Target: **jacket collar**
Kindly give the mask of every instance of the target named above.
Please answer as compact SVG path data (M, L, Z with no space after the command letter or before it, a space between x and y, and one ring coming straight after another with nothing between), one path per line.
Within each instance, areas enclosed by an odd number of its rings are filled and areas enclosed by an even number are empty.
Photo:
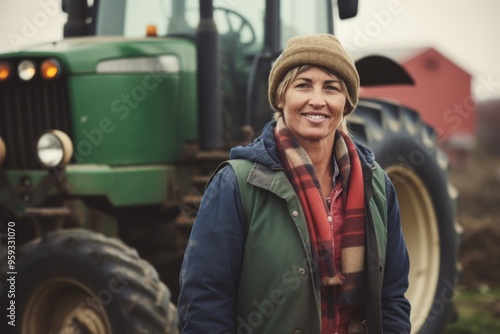
M231 149L230 154L230 159L246 159L258 163L274 170L281 170L283 169L274 135L274 130L276 126L276 121L271 121L265 125L261 135L256 138L252 143L245 146L237 146ZM366 147L358 143L354 140L357 147L357 151L361 162L364 167L373 168L375 161L375 157L372 151Z

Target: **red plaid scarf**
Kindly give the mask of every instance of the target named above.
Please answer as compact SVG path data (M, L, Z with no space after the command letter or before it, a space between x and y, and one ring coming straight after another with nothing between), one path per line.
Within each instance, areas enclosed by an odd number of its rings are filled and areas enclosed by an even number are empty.
M342 241L340 246L341 252L340 263L335 263L333 229L327 217L332 216L321 193L320 185L315 174L314 168L306 152L298 143L280 117L277 123L275 135L282 162L288 173L288 177L295 189L305 215L312 249L313 261L317 261L316 272L317 283L326 286L339 285L336 303L349 304L357 304L362 277L364 262L365 240L365 212L363 178L361 164L353 141L344 133L337 131L335 135L334 153L340 172L344 210L344 219L341 238L334 238ZM322 303L328 303L331 307L323 306L331 309L332 295L330 301L322 300Z

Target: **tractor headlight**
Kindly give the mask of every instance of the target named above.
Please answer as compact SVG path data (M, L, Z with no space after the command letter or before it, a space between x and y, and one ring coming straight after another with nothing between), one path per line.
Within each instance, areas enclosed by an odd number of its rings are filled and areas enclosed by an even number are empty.
M46 167L50 168L58 166L64 166L68 164L73 153L73 145L68 135L61 131L57 130L51 130L41 135L37 143L37 153L39 161Z
M10 75L11 69L9 63L5 62L0 62L0 81L5 81Z
M5 159L6 153L6 147L4 142L2 138L0 136L0 166L2 165Z
M61 67L58 61L54 59L47 59L42 63L40 68L42 77L47 80L50 80L55 78L58 77L61 71Z
M23 60L18 66L18 74L21 79L25 81L27 81L31 80L34 76L36 72L35 65L32 61L28 60Z

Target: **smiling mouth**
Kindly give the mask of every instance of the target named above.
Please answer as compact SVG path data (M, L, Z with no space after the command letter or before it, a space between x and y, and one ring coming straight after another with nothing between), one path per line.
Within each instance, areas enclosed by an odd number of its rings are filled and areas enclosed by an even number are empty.
M321 120L327 118L327 116L318 114L305 114L306 117L311 119L314 120Z

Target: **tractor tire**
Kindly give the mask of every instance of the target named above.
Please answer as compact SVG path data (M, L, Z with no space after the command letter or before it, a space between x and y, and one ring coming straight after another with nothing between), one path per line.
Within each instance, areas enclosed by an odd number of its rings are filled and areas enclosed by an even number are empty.
M169 300L170 296L169 290L159 280L156 272L151 265L138 257L137 252L116 239L108 238L90 231L77 229L52 232L23 246L20 250L16 262L15 289L16 327L8 326L6 321L2 321L3 333L84 333L93 334L132 333L177 333L176 310ZM5 290L1 297L3 310L13 299L6 295ZM7 278L3 277L2 282Z
M448 159L438 147L434 130L422 122L417 112L397 104L377 99L361 99L354 114L349 121L348 126L356 141L370 148L374 153L377 161L388 174L395 187L400 207L402 227L409 253L411 265L409 278L410 286L406 295L412 306L411 318L412 326L412 333L444 333L446 325L454 316L453 299L457 274L457 257L461 230L456 221L456 206L457 192L448 179Z
M180 292L179 281L180 269L184 250L179 247L179 237L175 220L175 215L163 214L152 209L149 213L142 210L121 212L118 216L119 224L119 238L132 247L137 250L140 256L154 267L158 274L161 281L169 287L172 301L175 305Z

